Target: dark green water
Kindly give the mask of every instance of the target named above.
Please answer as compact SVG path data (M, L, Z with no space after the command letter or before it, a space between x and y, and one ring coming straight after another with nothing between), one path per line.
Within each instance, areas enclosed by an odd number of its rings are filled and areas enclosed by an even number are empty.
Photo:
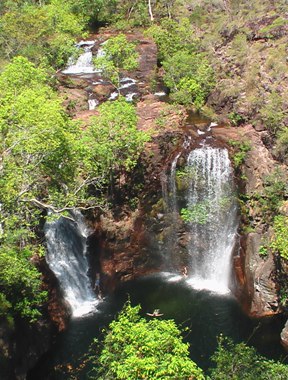
M184 338L191 344L191 357L201 368L206 369L211 365L209 358L215 349L218 335L222 333L233 338L235 342L244 341L256 347L260 353L270 358L279 359L286 355L280 344L279 338L284 322L277 318L273 318L258 320L253 320L244 315L233 296L218 296L210 292L193 290L184 280L174 281L171 277L163 275L153 275L126 284L113 295L108 297L98 306L98 310L95 314L78 319L71 320L68 330L60 335L49 353L40 361L38 365L28 376L28 380L61 380L73 378L54 369L58 367L77 367L82 362L82 357L87 351L94 337L101 337L101 331L115 316L129 296L133 305L141 303L143 316L148 312L152 312L156 307L165 315L161 318L173 318L180 325L189 327L192 331ZM88 378L85 371L75 377L80 380Z

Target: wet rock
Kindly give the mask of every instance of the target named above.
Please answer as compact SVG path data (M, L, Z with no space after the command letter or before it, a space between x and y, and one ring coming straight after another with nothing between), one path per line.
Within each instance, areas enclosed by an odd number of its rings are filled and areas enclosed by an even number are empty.
M110 96L111 92L115 91L115 87L113 85L105 84L97 84L99 85L95 85L91 90L97 97L98 99L103 100L106 98L107 98Z
M288 351L288 319L281 333L281 342L285 349Z
M41 356L50 348L52 335L51 326L48 322L42 319L41 321L31 324L29 322L21 320L16 320L14 327L8 326L4 323L0 323L0 376L1 380L25 380L26 378L27 371L33 367Z

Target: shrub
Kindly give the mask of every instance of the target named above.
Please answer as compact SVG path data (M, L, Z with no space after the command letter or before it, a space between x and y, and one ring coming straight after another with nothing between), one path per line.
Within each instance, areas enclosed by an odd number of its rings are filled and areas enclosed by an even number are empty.
M132 380L145 379L161 379L204 380L203 373L189 357L188 344L182 342L181 333L173 320L163 320L155 318L148 321L139 316L140 306L132 307L129 302L124 307L118 318L111 323L104 339L101 352L99 356L93 355L90 359L96 365L93 369L90 379L105 380L111 379L115 380L128 379Z
M288 216L278 215L274 218L273 226L274 234L270 246L274 251L274 252L278 252L283 259L288 260Z
M287 373L288 369L286 365L270 360L265 359L258 354L254 348L248 346L244 343L234 344L231 339L220 336L218 340L218 347L212 358L216 365L216 368L211 369L211 380L255 380L253 379L262 380L272 379L275 380L287 380Z
M241 166L245 159L247 154L247 152L249 152L251 148L251 145L249 141L242 141L234 140L230 140L229 143L235 150L232 157L234 164L235 167L238 168Z
M193 54L183 51L179 51L163 62L163 67L165 71L164 80L165 84L170 88L172 93L171 97L178 102L186 105L193 104L199 109L204 103L206 98L214 85L214 73L212 68L206 59L202 54Z

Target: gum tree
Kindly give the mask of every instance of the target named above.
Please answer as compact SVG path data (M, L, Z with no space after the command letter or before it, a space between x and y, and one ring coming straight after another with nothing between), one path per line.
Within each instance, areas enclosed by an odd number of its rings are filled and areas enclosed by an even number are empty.
M91 379L104 380L112 380L128 379L132 380L145 379L159 379L204 380L203 372L189 357L188 344L182 342L181 332L178 328L173 320L163 320L156 318L148 320L139 316L140 306L132 307L128 302L116 319L110 324L102 345L102 349L99 355L92 356L91 359L95 366L93 369Z

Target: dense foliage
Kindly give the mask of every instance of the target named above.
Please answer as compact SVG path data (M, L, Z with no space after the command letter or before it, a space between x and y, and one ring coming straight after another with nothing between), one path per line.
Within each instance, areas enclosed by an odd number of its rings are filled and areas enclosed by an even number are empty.
M39 222L49 208L60 215L74 207L93 208L103 204L102 196L111 190L118 179L134 168L142 149L149 136L137 130L136 108L122 99L101 105L97 116L84 129L79 123L69 119L55 90L55 77L52 70L62 67L71 55L76 55L75 40L84 36L90 25L105 22L113 22L116 29L126 29L132 26L150 26L148 33L157 44L163 80L170 89L172 101L199 109L203 107L213 90L214 94L209 101L210 106L226 113L234 127L245 121L268 131L268 144L278 159L287 164L288 156L287 102L287 40L285 36L287 4L286 0L226 1L135 0L3 0L0 4L0 157L0 209L0 319L7 318L12 325L17 316L33 322L40 316L41 306L48 298L41 285L41 277L32 260L44 252L38 232ZM202 373L188 357L188 346L181 341L180 332L172 321L152 320L148 322L139 316L139 309L128 306L110 326L102 351L95 363L101 367L95 378L116 379L133 378L203 378ZM277 363L266 361L244 344L235 345L221 339L214 360L217 366L211 373L211 379L287 379L287 368ZM287 247L287 216L280 214L281 205L287 198L287 176L274 172L264 183L263 193L255 195L249 200L257 205L272 228L272 235L266 247L286 262L288 258ZM107 42L103 47L106 55L95 63L115 87L119 87L120 70L131 70L137 68L138 58L135 48L121 33ZM200 204L192 210L182 210L183 220L205 223L207 205ZM245 143L235 145L234 165L240 168L250 147ZM287 301L287 279L280 290ZM261 25L256 24L262 16Z
M0 75L1 94L0 95L1 173L0 181L1 189L0 201L1 205L1 251L0 290L3 294L2 310L6 309L9 302L13 307L13 312L33 319L38 314L33 311L35 305L43 300L40 288L40 276L29 259L43 249L38 245L37 230L41 211L49 209L62 214L74 207L89 208L103 204L100 195L104 186L111 184L120 172L127 172L134 167L145 142L149 139L147 134L137 131L136 126L137 121L135 107L121 99L99 107L100 116L91 121L91 125L85 129L80 128L79 124L72 121L64 112L59 98L49 85L48 77L42 68L38 68L24 57L16 57L5 68ZM26 280L22 283L17 280L23 276L21 269L26 270ZM11 269L14 265L15 277L11 276ZM18 286L22 286L22 292L17 292Z
M144 146L144 144L149 138L148 134L137 130L136 125L137 118L134 106L126 101L125 98L121 97L114 102L103 103L99 108L100 116L91 118L90 126L87 131L87 136L88 140L86 145L91 145L91 149L94 149L94 158L100 167L101 172L108 177L112 174L118 174L129 171L135 166L140 153Z
M125 70L129 71L134 70L138 67L138 54L135 50L135 45L127 40L126 36L124 34L120 34L115 37L111 37L105 43L102 48L103 52L103 56L98 58L94 59L94 64L96 68L102 70L102 76L110 81L110 83L114 85L117 90L120 85L120 70Z
M147 33L152 36L157 44L159 51L159 58L163 66L164 72L164 83L168 86L171 91L171 98L178 103L188 106L192 104L198 109L204 105L206 99L214 85L214 73L204 54L199 51L199 41L194 32L188 19L183 18L179 24L171 19L166 19L162 20L160 25L151 26Z
M99 356L95 355L92 359L95 363L95 367L91 375L90 379L111 379L115 380L126 379L134 380L143 379L180 379L185 380L200 379L204 379L203 373L189 357L188 344L182 342L181 333L174 321L155 318L148 321L139 316L140 306L133 307L128 303L119 315L117 319L110 324L103 343L103 347Z
M35 322L41 314L40 311L40 307L47 298L46 292L41 289L41 276L33 264L29 259L35 251L35 247L33 247L34 251L30 251L29 247L21 248L18 249L9 247L9 245L5 245L0 248L0 318L3 317L9 320L15 316L19 315L23 318L27 319L31 322Z
M82 18L72 13L71 4L60 0L53 0L41 6L32 1L28 2L14 2L5 1L7 8L3 9L1 17L0 42L0 51L2 56L9 59L17 55L21 55L38 64L42 62L57 68L63 65L75 50L74 44L76 37L80 37L83 33L86 21Z
M266 380L270 379L277 380L288 380L288 369L286 365L270 360L266 360L258 354L255 349L243 343L234 344L230 339L219 337L218 347L212 358L216 365L211 372L211 380L223 380L221 379L230 380Z

